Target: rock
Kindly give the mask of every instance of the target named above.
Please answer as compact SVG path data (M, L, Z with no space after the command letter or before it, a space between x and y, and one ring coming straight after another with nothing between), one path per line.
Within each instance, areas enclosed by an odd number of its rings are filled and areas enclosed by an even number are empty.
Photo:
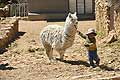
M28 49L29 52L35 52L35 47L34 49L31 45Z
M120 76L116 76L112 77L100 78L97 80L120 80Z
M107 36L107 41L105 42L110 43L111 43L117 40L117 36L114 30L112 30L111 32L110 30L108 37Z
M101 68L100 67L96 67L92 69L95 71L101 71Z
M28 50L30 52L35 52L39 50L40 50L39 46L33 46L33 45L29 47Z
M113 29L112 31L110 31L108 35L103 39L99 42L101 43L111 43L115 41L117 41L117 35Z
M111 64L115 61L114 59L110 61L107 63Z

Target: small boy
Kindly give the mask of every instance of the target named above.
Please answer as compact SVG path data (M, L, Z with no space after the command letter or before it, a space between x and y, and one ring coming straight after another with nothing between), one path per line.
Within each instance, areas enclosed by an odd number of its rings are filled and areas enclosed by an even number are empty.
M87 33L85 35L79 31L77 31L78 35L79 35L86 40L85 44L83 45L87 48L88 52L88 56L90 64L91 67L95 68L97 66L95 65L100 66L99 65L100 60L97 54L97 51L96 40L95 36L97 35L95 31L95 29L91 28L89 29L88 29ZM95 59L96 65L94 64L93 60L94 61Z

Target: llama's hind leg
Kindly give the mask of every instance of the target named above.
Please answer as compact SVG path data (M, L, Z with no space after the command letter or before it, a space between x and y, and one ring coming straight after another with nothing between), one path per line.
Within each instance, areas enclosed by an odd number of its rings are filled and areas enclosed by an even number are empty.
M50 61L53 59L52 52L50 48L48 49L47 47L46 52L46 53Z
M49 45L45 45L46 53L51 63L52 61L53 63L53 48Z
M60 56L60 60L63 61L64 59L64 55L65 51L64 50L60 50L59 52Z
M48 44L43 44L46 51L46 53L50 61L52 58L52 51L50 50L52 50L50 45Z

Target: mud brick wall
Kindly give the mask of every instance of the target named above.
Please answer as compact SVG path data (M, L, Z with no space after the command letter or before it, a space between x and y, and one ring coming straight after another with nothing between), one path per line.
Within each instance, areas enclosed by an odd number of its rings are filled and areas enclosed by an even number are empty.
M18 32L18 19L11 19L7 20L9 21L5 20L0 23L0 48L3 48L7 46L7 44L11 42L15 37Z
M118 6L117 3L119 2L114 3L114 6L110 7L109 8L106 2L106 0L97 0L95 1L96 7L96 25L98 33L99 36L102 37L106 36L110 33L108 32L114 29L116 32L118 36L120 33L120 6ZM114 7L117 5L117 7L117 8Z
M118 10L117 12L116 10L115 17L115 24L114 24L116 31L119 36L120 32L120 10Z
M96 0L96 9L95 7L96 11L96 27L98 32L98 36L99 34L101 38L103 34L103 36L106 35L106 18L105 20L106 11L105 6L103 2L105 1L103 0L99 1L101 0Z

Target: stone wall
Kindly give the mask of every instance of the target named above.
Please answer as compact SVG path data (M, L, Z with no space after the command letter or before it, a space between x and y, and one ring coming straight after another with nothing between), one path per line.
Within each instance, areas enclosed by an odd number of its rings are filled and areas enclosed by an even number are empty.
M104 0L99 1L101 0L96 0L96 9L95 7L96 11L96 26L98 33L99 36L101 37L105 35L106 33L106 26L105 23L106 25L105 20L106 22L105 15L105 6L103 2Z
M96 2L96 23L98 34L101 38L103 38L108 35L109 35L110 32L114 30L115 34L116 32L118 36L120 33L120 4L118 4L120 0L115 0L117 1L113 0L96 0L95 4Z
M119 36L120 32L120 10L118 10L117 12L116 10L115 17L115 22L114 27L115 25L116 32Z
M12 41L15 37L18 31L18 19L8 18L10 19L7 19L0 21L0 49L1 49L7 46L8 43Z
M4 8L0 8L0 17L8 17L10 13L8 12L10 12L9 9L9 5L6 5Z

